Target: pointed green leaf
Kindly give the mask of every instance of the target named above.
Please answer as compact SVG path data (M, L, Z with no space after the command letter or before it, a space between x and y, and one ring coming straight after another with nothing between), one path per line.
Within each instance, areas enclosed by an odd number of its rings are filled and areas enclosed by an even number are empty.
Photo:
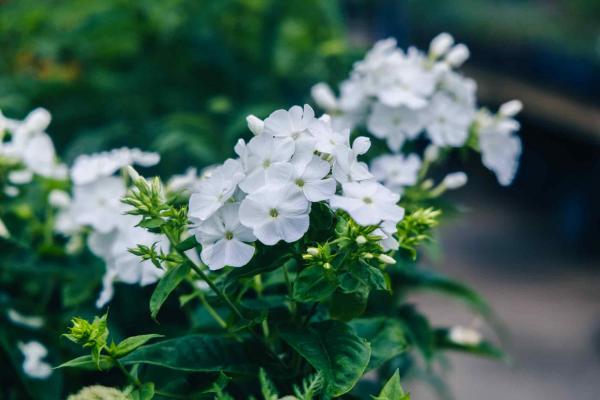
M337 282L335 281L335 277L331 277L329 271L319 266L309 266L309 267L301 271L294 283L293 292L294 299L303 302L316 302L324 300L334 293L337 287Z
M144 335L133 336L125 339L118 344L113 353L113 357L120 358L128 354L139 347L143 345L150 340L156 338L163 337L163 335L155 334L148 334Z
M359 291L351 293L345 293L340 290L336 290L332 296L329 309L332 320L333 319L344 321L348 321L361 315L366 309L368 297L368 293L366 293Z
M379 367L387 361L393 359L406 351L407 347L407 343L401 323L399 321L389 318L364 318L353 320L350 324L356 330L357 335L365 339L370 343L372 352L369 363L368 370L374 369Z
M193 248L198 244L196 240L195 236L192 235L181 242L176 246L176 249L181 252L184 252Z
M351 390L364 372L368 364L371 351L369 344L363 339L357 336L349 325L336 321L325 321L313 324L304 329L282 329L280 333L283 339L313 366L317 371L321 373L326 384L325 391L328 396L339 396Z
M258 343L249 341L240 342L222 337L216 337L205 335L191 335L143 346L135 350L120 360L123 364L128 365L140 363L154 365L176 370L194 372L231 372L243 374L249 374L257 371L258 360L264 360L265 348Z
M181 282L188 274L190 270L190 265L187 263L183 263L171 269L161 278L152 295L150 301L150 309L152 318L155 319L162 305L171 293Z
M130 396L132 400L151 400L154 396L155 392L154 383L150 382L146 383L145 383L131 393Z
M114 363L110 357L103 355L99 356L98 361L99 368L94 358L90 355L86 355L84 356L78 357L62 364L55 368L64 368L68 367L75 368L79 368L89 370L97 370L98 368L102 370L107 370L113 367Z
M396 370L392 377L389 379L378 396L374 397L374 400L410 400L410 396L404 393L401 385L399 372L400 371Z

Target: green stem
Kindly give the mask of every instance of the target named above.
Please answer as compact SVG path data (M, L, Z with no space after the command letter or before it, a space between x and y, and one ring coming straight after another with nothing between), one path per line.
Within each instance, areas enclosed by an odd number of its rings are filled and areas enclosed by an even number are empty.
M136 387L140 387L141 383L138 378L137 378L130 373L120 362L117 358L111 356L111 357L113 361L120 371L124 374L128 381L135 385Z
M228 324L221 318L214 308L210 305L205 296L201 291L198 291L198 297L201 302L207 311L213 318L222 328L226 329L228 328Z

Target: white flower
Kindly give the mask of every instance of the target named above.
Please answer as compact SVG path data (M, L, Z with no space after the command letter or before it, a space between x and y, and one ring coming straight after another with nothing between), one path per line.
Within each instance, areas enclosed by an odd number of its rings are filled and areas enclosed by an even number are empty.
M316 140L316 150L322 153L332 154L336 146L342 145L347 147L349 145L350 129L335 130L330 119L325 113L322 117L312 123L309 128L311 136Z
M457 189L467 184L468 179L467 175L463 172L455 172L453 173L447 174L444 178L442 182L442 186L448 189L452 190Z
M391 190L397 193L401 193L404 187L416 185L419 171L422 164L420 158L415 154L411 154L407 156L399 155L383 155L374 159L371 164L371 170L375 178Z
M309 225L309 219L310 203L300 191L292 184L286 185L268 185L247 196L242 202L240 208L240 221L246 226L252 229L255 236L263 243L267 245L273 245L280 241L293 242L301 238L308 229Z
M512 100L502 104L499 109L498 114L505 117L513 117L515 116L522 110L523 106L522 102L518 100Z
M338 106L338 102L333 91L329 85L323 82L314 85L311 89L311 95L315 101L318 106L327 111L337 110Z
M391 221L384 221L379 225L381 226L372 233L378 235L382 238L379 243L385 251L395 251L399 249L399 243L394 236L397 232L397 222Z
M264 133L251 139L245 149L242 159L247 175L239 184L240 189L247 193L251 193L265 185L270 176L284 173L292 167L288 163L294 153L295 147L294 140L288 137L275 138Z
M458 44L450 50L446 56L445 60L450 66L455 67L459 67L469 58L470 54L469 49L463 44Z
M76 185L80 185L90 183L100 178L112 175L120 169L129 165L139 165L143 167L149 167L157 164L160 160L160 156L156 153L143 152L138 149L121 148L105 152L96 153L88 155L80 155L75 161L71 169L71 178Z
M256 248L246 243L257 240L250 229L242 225L239 220L239 211L240 205L236 203L231 203L225 205L214 214L207 220L196 226L194 230L197 241L202 245L201 259L212 270L222 269L225 266L240 267L247 264L251 259Z
M449 34L444 32L437 35L431 42L429 48L429 53L433 58L437 58L443 55L451 48L454 43L453 37Z
M45 346L36 341L29 341L31 342L23 343L21 342L17 345L24 356L23 367L25 374L34 379L47 379L52 373L52 368L50 364L41 360L47 356L48 352Z
M369 225L376 225L385 220L395 222L400 221L404 215L404 210L396 204L399 200L400 196L394 193L379 183L372 181L365 181L361 182L351 182L343 184L343 195L334 195L330 200L331 207L335 209L342 209L350 214L351 217L359 224L364 226Z
M244 176L241 164L238 160L228 159L223 165L212 171L209 177L200 181L196 188L197 191L191 195L189 203L189 216L194 219L202 221L207 219L232 197L237 185Z
M367 120L367 128L373 135L381 139L386 139L389 147L394 151L398 151L401 147L406 139L415 139L424 127L423 115L420 111L414 110L403 106L392 108L379 103L373 105L372 111Z
M334 149L334 164L332 168L332 175L339 183L356 182L370 179L374 176L369 171L368 167L364 162L358 161L357 152L347 146L339 145Z
M462 345L472 346L476 346L480 344L483 339L481 333L474 329L466 327L460 326L453 326L448 333L448 338L453 342Z
M439 88L452 97L456 101L463 104L467 107L475 109L476 105L476 92L477 86L475 81L469 78L463 76L451 70L449 70L442 74L442 77Z
M424 154L424 161L428 163L434 162L438 159L440 151L439 152L439 147L433 144L429 144L425 149Z
M255 116L251 114L246 117L247 124L250 131L255 135L259 135L263 132L264 128L264 121Z
M500 184L506 186L511 183L517 171L522 148L521 141L514 133L519 127L519 123L515 120L511 118L507 118L500 115L496 118L484 112L478 115L479 135L479 145L482 156L482 161L484 165L495 173Z
M41 328L44 324L44 319L40 316L30 316L24 315L13 309L9 309L7 313L8 318L14 323L28 327L28 328L37 329Z
M308 127L314 120L314 111L309 105L305 104L303 109L299 106L293 106L287 111L282 109L274 111L265 120L263 133L275 137L290 137L294 140L306 135Z
M8 176L8 180L13 184L18 185L26 184L32 181L33 177L33 173L31 170L27 169L22 169L24 170L15 170L10 172Z
M63 164L57 163L55 150L52 141L48 135L42 132L31 137L24 150L23 157L24 164L33 172L41 176L64 180L67 176L67 167Z
M334 178L326 178L331 169L331 165L326 161L316 156L312 156L308 162L297 163L293 163L294 169L294 173L293 178L294 182L304 194L309 201L316 202L329 199L335 192L336 184Z
M198 186L202 180L198 176L196 168L191 167L186 170L184 174L174 175L168 180L167 185L167 191L172 192L177 192L184 191L193 192L198 191Z
M75 223L81 226L89 226L101 233L107 233L114 229L119 223L121 219L121 214L125 211L126 207L121 201L126 192L125 184L121 178L108 176L84 185L75 185L73 191L73 198L71 207L68 212L72 217Z
M429 116L429 120L427 124L427 132L429 137L434 144L438 146L444 146L461 147L466 141L469 134L469 128L473 118L473 112L471 108L452 100L448 95L441 93L437 93L434 97L428 110Z
M62 190L57 189L53 189L49 194L48 199L49 204L56 208L63 209L68 208L71 204L71 199L68 193Z

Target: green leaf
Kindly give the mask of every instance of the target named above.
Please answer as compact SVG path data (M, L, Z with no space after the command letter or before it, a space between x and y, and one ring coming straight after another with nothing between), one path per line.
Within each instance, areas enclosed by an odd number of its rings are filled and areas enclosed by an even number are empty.
M457 298L461 300L481 314L487 317L491 317L493 313L487 302L476 291L461 283L453 280L437 272L416 268L407 268L400 271L400 275L398 281L409 290L431 290L440 292Z
M170 294L181 282L188 274L190 270L190 265L187 263L183 263L167 271L167 272L158 283L150 299L150 309L152 318L155 319L162 305Z
M176 246L176 249L181 252L184 252L188 250L192 249L198 245L197 240L196 242L195 236L192 235L181 242Z
M87 370L108 370L114 366L114 362L110 357L103 355L99 356L98 361L98 365L92 355L84 355L86 356L81 356L64 363L55 368L64 368L68 367L73 368L79 368Z
M252 260L251 264L248 265L243 268L236 268L229 272L226 278L225 285L226 287L237 283L244 278L249 278L262 273L270 272L287 264L288 269L293 270L296 265L296 259L288 259L284 256L274 261L269 260L264 254L262 256ZM281 252L281 248L276 248L275 253Z
M349 325L336 321L325 321L313 324L305 329L284 329L280 332L282 338L314 367L317 371L321 373L326 384L325 391L328 396L339 396L351 390L364 372L368 364L371 351L369 344L363 339L357 336Z
M366 309L368 298L368 293L361 292L345 293L340 290L336 290L332 296L329 309L332 320L333 319L344 321L348 321L361 315Z
M390 318L364 318L352 321L351 325L355 330L357 335L365 339L370 343L372 351L369 363L368 370L378 368L386 362L396 357L405 352L408 346L401 322Z
M138 389L137 389L133 391L130 395L131 399L134 400L151 400L154 396L155 392L154 383L150 382L142 384Z
M159 218L151 218L149 219L145 219L141 221L138 225L140 227L148 229L155 229L161 227L165 222L163 219Z
M163 335L155 334L148 334L144 335L141 335L129 337L120 342L116 347L113 352L113 357L120 358L128 354L139 347L143 345L150 340L156 338L163 337Z
M326 299L337 289L337 283L335 280L335 276L332 277L330 272L319 266L310 266L300 272L294 283L293 292L294 299L303 302L318 302Z
M376 268L365 263L357 263L349 268L350 274L358 280L364 285L370 288L378 290L387 290L388 288L385 277L383 273L380 269Z
M416 310L414 306L408 305L401 308L399 315L401 319L404 330L412 345L416 346L421 352L426 362L430 362L432 360L435 347L433 330L427 318Z
M128 365L139 363L153 365L176 370L194 372L230 372L248 375L257 371L258 360L264 360L265 348L258 343L249 341L240 342L222 337L203 335L191 335L143 346L135 350L120 360L123 364Z
M399 372L400 371L396 370L392 377L389 379L378 396L374 397L374 400L410 400L410 396L404 393L401 385Z
M500 360L508 361L507 355L500 349L488 341L484 340L475 344L466 344L457 343L451 340L449 334L449 329L441 328L434 331L435 344L438 349L451 350L458 351L480 356L488 357Z

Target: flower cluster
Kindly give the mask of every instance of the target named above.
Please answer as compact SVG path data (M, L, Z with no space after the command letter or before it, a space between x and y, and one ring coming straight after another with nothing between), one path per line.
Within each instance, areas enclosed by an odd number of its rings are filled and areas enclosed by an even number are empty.
M322 82L313 87L312 94L317 104L331 114L333 126L352 128L363 124L374 137L385 140L392 151L398 152L407 141L416 139L423 133L432 144L444 148L456 148L470 145L470 138L473 133L479 140L479 149L482 154L483 164L494 172L502 185L509 185L516 172L521 149L519 138L513 134L520 126L511 118L521 110L520 102L514 101L504 104L496 116L484 109L478 111L476 99L476 83L455 70L469 58L469 49L463 44L454 44L454 39L448 33L442 33L433 39L427 53L412 47L405 52L397 47L395 39L388 39L377 42L362 61L356 62L349 78L340 85L340 95L337 99L331 88Z
M157 243L164 249L168 248L165 239L136 226L138 218L126 214L127 206L120 201L129 189L123 176L114 176L117 172L129 165L153 166L159 162L159 154L142 152L138 149L121 148L106 152L78 156L70 170L72 186L72 197L64 192L55 191L50 194L50 202L59 209L56 220L55 229L62 234L76 238L83 229L89 230L87 244L92 253L104 260L106 264L106 271L103 281L103 289L97 301L98 308L104 305L113 297L113 283L117 281L132 284L146 285L156 282L163 272L148 261L140 263L138 258L127 250L139 244L151 245Z
M209 176L200 182L190 198L189 215L197 241L202 244L201 258L212 270L226 266L243 266L250 261L255 251L253 244L256 240L270 247L281 241L292 243L302 238L309 228L309 213L313 202L326 202L334 209L343 209L361 225L391 225L395 231L395 224L403 218L403 210L397 204L400 197L376 181L365 163L359 161L358 157L368 151L371 142L365 137L358 137L350 144L350 129L337 129L328 115L316 118L312 107L305 105L274 111L263 121L253 116L248 117L249 129L256 135L247 143L240 139L234 149L239 158L227 160L224 164L213 169Z
M6 195L15 196L19 193L18 186L31 182L34 175L61 180L67 177L67 167L58 161L53 143L50 137L45 131L51 120L50 112L42 108L37 108L29 113L23 121L7 118L0 112L0 164L6 164L12 168L7 178L11 185L4 188Z

